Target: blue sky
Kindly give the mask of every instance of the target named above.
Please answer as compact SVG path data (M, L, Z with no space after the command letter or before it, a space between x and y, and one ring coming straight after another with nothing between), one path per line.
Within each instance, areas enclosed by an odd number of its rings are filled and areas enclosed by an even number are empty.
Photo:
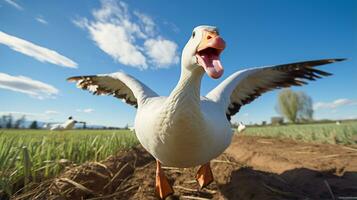
M305 92L313 98L315 105L315 119L328 118L332 119L357 118L357 1L327 1L323 0L307 1L285 1L281 0L263 1L222 1L218 2L196 1L166 1L162 0L148 1L46 1L0 0L0 114L12 112L15 116L26 114L28 119L36 119L44 121L64 121L69 115L92 124L123 126L128 123L132 125L135 115L135 109L112 97L94 96L78 89L72 84L65 81L67 77L78 75L87 75L116 72L120 70L132 75L146 84L161 95L168 95L178 81L180 70L180 53L195 26L206 24L219 27L220 33L227 43L227 47L221 58L226 73L217 81L204 76L201 90L203 95L235 71L250 67L324 58L349 58L349 60L341 63L323 66L324 70L332 72L334 76L323 79L306 86L292 89ZM269 121L270 117L278 115L274 108L279 90L265 94L252 103L242 108L232 121L254 122Z

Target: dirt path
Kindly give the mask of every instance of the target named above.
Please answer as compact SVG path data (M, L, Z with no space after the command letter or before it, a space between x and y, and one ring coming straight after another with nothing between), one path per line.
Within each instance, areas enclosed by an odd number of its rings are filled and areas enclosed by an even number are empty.
M198 200L213 199L263 200L292 199L296 200L309 199L326 199L346 200L357 196L357 148L334 145L310 144L287 140L242 136L235 136L232 144L223 155L212 161L212 168L216 181L203 190L198 190L198 186L194 178L197 169L186 169L166 168L165 173L175 188L175 194L168 199L194 199ZM16 199L128 199L157 199L154 192L155 168L155 161L142 147L138 147L111 157L100 163L87 163L81 166L72 168L51 182L45 183L29 193L16 197Z

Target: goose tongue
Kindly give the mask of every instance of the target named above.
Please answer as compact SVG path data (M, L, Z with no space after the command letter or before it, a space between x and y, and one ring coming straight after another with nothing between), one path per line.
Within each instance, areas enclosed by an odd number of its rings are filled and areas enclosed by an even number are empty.
M220 58L215 49L209 48L200 52L196 55L198 62L204 69L207 74L212 78L217 79L222 76L223 72L223 67L221 64Z

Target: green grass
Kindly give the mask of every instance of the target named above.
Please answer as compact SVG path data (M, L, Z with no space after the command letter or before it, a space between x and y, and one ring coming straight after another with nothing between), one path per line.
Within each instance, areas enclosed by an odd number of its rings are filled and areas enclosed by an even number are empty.
M80 164L88 160L97 161L102 160L110 155L115 154L118 150L132 147L138 143L135 134L129 131L123 130L75 130L60 132L52 132L45 130L0 130L0 194L2 190L8 194L12 194L21 187L26 186L31 183L39 182L49 177L56 175L62 171L64 167L60 161L68 161L74 164Z
M334 123L322 124L312 124L290 125L271 126L255 127L247 127L245 131L241 134L245 135L249 135L269 137L288 138L296 140L301 140L307 142L327 143L334 144L356 144L357 134L357 122L356 121L352 122L345 122L338 125Z

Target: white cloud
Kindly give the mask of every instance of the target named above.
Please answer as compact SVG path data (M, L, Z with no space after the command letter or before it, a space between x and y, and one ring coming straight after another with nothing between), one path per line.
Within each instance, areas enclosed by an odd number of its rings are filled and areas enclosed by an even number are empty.
M5 0L5 2L17 9L19 10L23 10L23 7L22 7L17 3L13 0Z
M148 69L148 63L152 63L158 65L151 68L164 68L169 66L178 62L177 50L177 45L172 41L165 39L161 39L162 37L156 33L156 25L152 18L138 11L130 12L126 3L120 1L108 0L101 0L101 8L93 11L93 21L86 18L82 18L72 21L75 25L88 31L91 38L99 48L112 57L116 61L125 65L142 69ZM150 43L156 45L153 47L147 47ZM164 52L163 57L158 54ZM156 34L158 39L153 38ZM163 51L162 48L168 48Z
M90 113L94 112L94 109L90 108L85 108L87 109L78 109L76 110L77 112Z
M134 15L138 17L139 19L139 24L140 22L143 26L145 32L151 36L153 36L155 33L155 27L156 25L152 19L152 18L147 15L144 14L137 11L134 11Z
M35 20L43 24L47 25L49 23L41 16L39 16L35 18Z
M123 64L131 66L137 66L141 68L146 69L147 67L146 58L131 41L130 36L128 35L123 27L118 26L108 23L98 23L88 27L92 38L101 49L105 52L113 57L117 61Z
M53 98L57 95L59 91L54 86L23 76L12 76L8 74L2 73L0 73L0 88L22 93L26 94L30 96L38 99Z
M332 102L318 102L314 104L314 110L325 109L335 109L342 106L351 105L357 105L357 100L352 100L344 98L340 98L342 99L338 99Z
M51 110L47 110L46 109L45 114L50 115L56 115L60 113L57 111Z
M19 52L26 55L34 58L42 62L47 62L65 67L73 68L77 68L77 63L53 50L42 47L30 42L5 33L1 31L0 32L0 45L1 43L8 46L15 51Z
M179 59L178 55L177 54L177 44L169 40L161 39L149 39L145 41L144 45L148 55L152 60L153 63L157 65L158 69L160 67L170 66L169 65L174 63L178 63Z

